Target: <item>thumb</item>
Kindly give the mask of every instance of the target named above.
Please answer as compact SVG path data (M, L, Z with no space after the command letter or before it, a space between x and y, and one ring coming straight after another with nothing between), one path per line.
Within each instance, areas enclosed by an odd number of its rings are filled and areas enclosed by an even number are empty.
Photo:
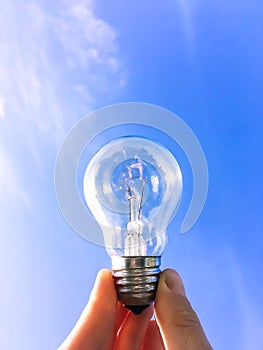
M179 275L176 271L169 269L162 271L160 277L156 296L155 307L155 312L157 321L167 350L177 350L181 349L190 350L210 350L212 349L205 335L199 320L196 314L192 308L186 296L182 281Z

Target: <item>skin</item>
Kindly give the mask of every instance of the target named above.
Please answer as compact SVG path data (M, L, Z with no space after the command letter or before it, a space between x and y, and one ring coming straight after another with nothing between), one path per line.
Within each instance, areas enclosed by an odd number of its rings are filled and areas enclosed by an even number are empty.
M186 296L182 281L178 273L168 268L161 273L158 286L155 303L143 311L141 315L135 315L124 307L121 304L117 299L116 292L110 270L102 270L98 273L96 281L88 303L74 328L67 338L58 350L142 350L213 350L207 339L198 318ZM155 320L150 319L155 313Z

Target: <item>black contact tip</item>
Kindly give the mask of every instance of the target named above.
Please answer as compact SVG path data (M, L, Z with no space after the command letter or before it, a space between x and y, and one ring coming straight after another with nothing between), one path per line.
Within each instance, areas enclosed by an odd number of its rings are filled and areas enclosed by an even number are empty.
M146 309L149 305L126 305L124 306L133 312L133 314L138 315L139 315L143 312L142 311Z

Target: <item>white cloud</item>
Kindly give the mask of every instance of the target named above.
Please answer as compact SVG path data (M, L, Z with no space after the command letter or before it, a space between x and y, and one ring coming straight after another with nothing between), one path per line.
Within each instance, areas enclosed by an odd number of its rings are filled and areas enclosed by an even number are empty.
M100 105L104 98L107 102L108 96L112 96L125 86L125 73L119 56L116 31L112 27L102 20L97 18L93 10L93 1L84 1L62 0L49 7L43 3L35 1L20 1L12 0L3 4L0 14L0 116L3 120L0 129L0 139L5 148L0 149L1 174L0 179L0 186L12 194L16 191L22 199L23 193L16 183L16 160L22 154L32 158L36 167L42 168L48 153L42 150L52 147L53 152L57 151L58 146L65 134L75 122L89 111ZM2 163L11 175L9 182L7 175L3 172ZM26 173L31 169L23 169Z
M193 13L194 7L194 1L188 0L178 0L177 3L179 9L181 13L182 24L185 35L186 42L188 50L191 51L194 49L194 45L195 37L194 39L195 34Z
M243 342L243 348L241 349L248 350L252 349L255 350L259 350L262 348L263 338L263 318L259 308L257 304L256 304L250 291L250 287L245 281L241 269L236 262L233 254L234 253L230 254L229 265L230 271L232 278L233 284L235 288L236 301L239 306L242 325Z
M54 32L58 40L58 44L61 48L64 56L65 62L72 71L82 72L83 76L78 82L77 87L81 85L84 87L89 97L97 98L101 99L112 92L112 90L125 87L125 75L123 67L118 55L117 34L113 27L108 24L104 21L96 17L93 11L91 1L68 1L66 6L60 11L60 16L53 19L53 24Z
M0 94L0 119L4 118L5 112L4 103L4 99Z
M48 134L49 140L57 135L60 140L65 131L65 124L67 127L68 107L72 108L70 102L76 102L76 113L80 112L77 105L84 105L83 114L96 106L98 98L102 98L124 86L125 77L123 68L118 56L117 40L114 28L95 16L92 5L92 1L70 1L64 0L52 9L41 7L38 2L25 2L21 5L15 1L10 1L1 12L0 19L1 26L0 47L1 52L0 63L0 91L5 91L4 98L6 106L12 115L7 116L9 123L15 122L17 128L21 128L28 141L36 130L41 134ZM75 121L83 115L78 115L71 119ZM78 95L81 86L83 95ZM9 32L9 37L2 35Z
M26 192L22 190L21 184L19 180L19 174L16 170L16 168L11 159L9 155L5 151L4 153L3 147L0 147L0 166L1 164L0 179L1 192L0 199L0 207L4 208L6 206L11 202L14 210L16 209L16 205L23 204L30 207L31 205L31 201Z

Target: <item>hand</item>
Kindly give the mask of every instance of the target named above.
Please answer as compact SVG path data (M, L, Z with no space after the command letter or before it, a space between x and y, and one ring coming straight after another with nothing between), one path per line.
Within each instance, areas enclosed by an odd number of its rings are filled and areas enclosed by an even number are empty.
M148 350L212 350L206 337L197 316L186 297L184 287L178 273L170 269L162 271L160 277L156 296L155 305L150 306L137 316L121 305L117 298L112 276L110 270L101 270L98 274L90 299L75 327L58 350L135 350L139 349ZM151 320L154 310L156 320Z

